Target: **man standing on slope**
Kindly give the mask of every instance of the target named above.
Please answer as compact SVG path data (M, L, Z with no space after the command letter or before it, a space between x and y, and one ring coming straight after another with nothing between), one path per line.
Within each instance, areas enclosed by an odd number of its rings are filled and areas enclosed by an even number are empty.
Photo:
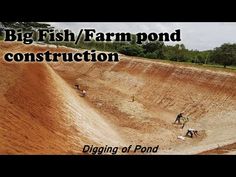
M183 117L182 116L183 124L181 128L183 129L185 125L189 120L189 118L187 117Z
M174 123L174 125L177 121L179 125L181 122L180 121L183 116L183 113L179 113L181 114L178 114Z
M78 84L74 86L78 89L76 90L80 90L80 85Z

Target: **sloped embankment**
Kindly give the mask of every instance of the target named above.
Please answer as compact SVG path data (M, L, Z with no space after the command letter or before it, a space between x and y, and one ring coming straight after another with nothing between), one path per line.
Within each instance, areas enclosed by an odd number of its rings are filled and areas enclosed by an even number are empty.
M106 143L116 145L122 141L110 125L96 112L92 109L79 97L75 91L71 88L54 72L52 68L45 63L37 64L10 64L0 61L0 124L0 154L66 154L81 153L84 144L102 145ZM17 45L6 45L2 43L0 45L7 50L15 51L32 50L28 48L25 49L23 45L19 49ZM1 49L1 56L5 52Z

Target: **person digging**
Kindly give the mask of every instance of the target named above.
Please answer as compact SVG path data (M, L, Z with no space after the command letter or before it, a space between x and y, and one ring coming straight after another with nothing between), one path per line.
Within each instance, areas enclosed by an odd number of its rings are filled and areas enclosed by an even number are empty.
M174 125L177 121L179 125L180 123L181 125L181 118L183 117L183 113L179 113L181 114L178 114L174 123Z
M187 131L186 135L184 135L192 138L193 138L193 135L198 136L199 135L197 130L192 128L189 128Z
M131 100L131 102L134 102L135 101L135 97L136 96L132 95Z
M85 97L87 92L84 90L82 90L81 95L81 97Z
M186 124L189 120L189 118L187 117L182 117L183 123L181 128L183 129Z
M78 89L76 90L80 90L80 86L79 85L75 85L75 87Z

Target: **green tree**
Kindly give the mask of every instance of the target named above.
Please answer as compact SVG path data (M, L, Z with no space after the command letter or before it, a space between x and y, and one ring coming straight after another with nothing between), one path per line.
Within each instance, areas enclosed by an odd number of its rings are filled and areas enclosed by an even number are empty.
M33 30L41 28L53 28L49 25L51 24L47 24L35 22L0 22L2 24L0 25L4 27L2 28L11 28L15 29L20 28L24 30Z
M146 54L148 58L152 58L157 59L157 58L162 59L164 59L164 43L162 42L156 41L158 42L148 42L142 45L142 46L144 53L145 54Z
M236 61L236 44L224 44L219 47L215 48L212 52L210 58L211 61L218 64L222 64L224 67L225 69L228 65L229 66L235 63Z
M143 51L142 47L141 47L137 45L124 45L126 46L122 46L119 50L118 52L119 52L126 55L135 56L141 56L143 55Z
M168 51L166 56L165 54L165 56L169 58L166 58L172 61L178 61L183 62L188 60L188 54L190 54L190 51L187 50L183 44L177 44L174 46L168 46L167 50Z
M24 31L32 31L33 33L33 39L36 40L38 34L37 34L36 30L41 28L46 29L54 28L49 25L51 24L47 24L35 22L0 22L0 28L1 26L0 32L0 36L3 36L4 33L3 32L5 28L20 29L22 29Z
M196 59L197 60L196 63L201 63L202 65L205 61L204 57L200 54L197 54Z

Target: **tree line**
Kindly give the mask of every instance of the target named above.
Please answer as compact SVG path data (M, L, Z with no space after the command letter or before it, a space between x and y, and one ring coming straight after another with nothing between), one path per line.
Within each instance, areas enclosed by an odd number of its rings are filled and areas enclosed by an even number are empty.
M143 58L157 59L174 61L181 62L187 62L201 64L219 64L225 67L232 65L236 65L236 43L234 44L227 43L223 44L219 47L217 47L212 50L201 51L195 50L190 50L186 48L184 44L177 44L173 46L166 45L162 42L147 42L141 45L136 44L135 39L132 40L131 43L125 42L98 42L94 41L90 42L84 42L82 37L77 45L70 43L66 43L68 44L63 43L60 45L65 45L70 47L79 48L90 49L94 49L104 51L113 51L130 56L145 57Z
M236 65L236 43L234 44L227 43L223 44L219 47L217 47L212 50L201 51L195 50L190 50L186 48L184 44L177 44L173 46L165 45L164 42L147 42L141 45L136 43L135 35L132 35L132 42L96 42L95 40L90 42L84 42L84 37L82 36L78 44L61 42L63 43L58 43L58 45L64 45L70 47L77 48L90 49L94 49L104 51L109 51L118 52L130 56L134 56L155 59L167 60L181 62L187 62L201 64L217 64L222 65L225 67L232 65Z
M58 45L62 45L75 48L94 49L104 51L109 51L118 52L130 56L134 56L147 58L154 59L168 60L182 62L188 62L202 64L219 64L225 67L232 65L236 65L236 43L232 44L228 43L223 44L219 47L213 48L215 49L205 51L191 50L187 49L184 44L177 44L173 46L166 45L162 42L147 42L143 44L136 44L136 36L132 35L132 42L96 42L95 40L90 42L85 42L82 34L79 43L75 44L71 42L64 42L54 43L54 44ZM0 26L3 28L16 28L14 29L20 28L24 30L31 30L35 31L35 29L42 28L53 28L48 24L33 22L1 22ZM3 34L2 30L0 30L0 36L4 35ZM46 39L45 43L52 43L47 40Z

